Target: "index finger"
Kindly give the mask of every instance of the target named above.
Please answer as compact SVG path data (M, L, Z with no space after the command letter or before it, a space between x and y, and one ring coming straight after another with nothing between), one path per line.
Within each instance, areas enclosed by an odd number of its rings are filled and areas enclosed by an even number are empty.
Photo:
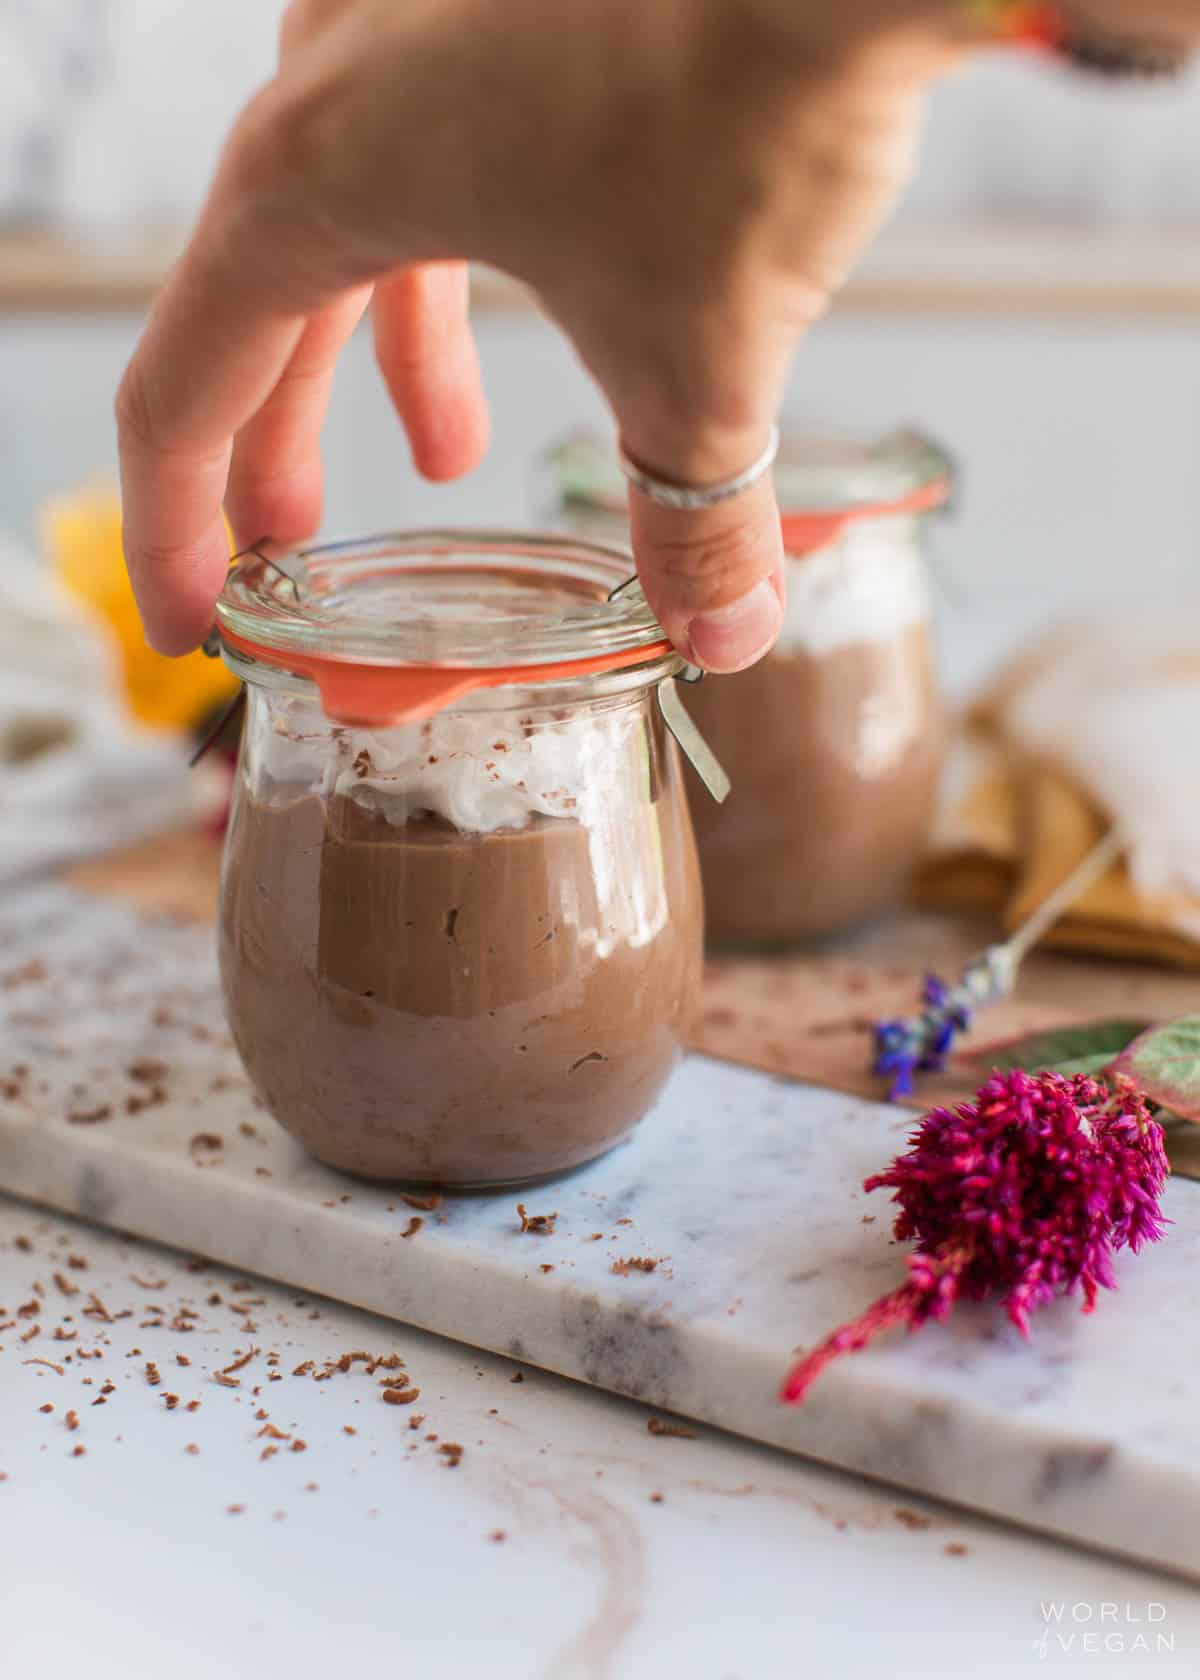
M228 273L203 222L190 248L158 300L119 389L116 406L126 561L149 642L164 654L180 654L197 645L210 628L213 605L227 567L229 554L222 513L234 433L256 412L276 384L303 330L304 318L275 308L269 298Z
M280 379L311 315L353 283L328 241L313 240L284 196L270 193L270 166L253 135L265 131L263 118L243 118L227 151L191 242L151 311L147 326L122 381L116 403L126 559L148 638L162 653L179 654L195 646L206 635L229 557L222 513L234 435L263 405Z

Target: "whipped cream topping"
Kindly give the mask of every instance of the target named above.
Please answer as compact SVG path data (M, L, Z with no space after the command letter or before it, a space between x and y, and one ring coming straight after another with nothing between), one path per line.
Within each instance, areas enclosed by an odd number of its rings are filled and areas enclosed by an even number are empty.
M781 651L819 657L856 644L886 642L929 615L929 599L925 565L920 546L920 522L911 515L851 520L833 544L806 557L790 559L787 569L787 603L778 646Z
M274 706L273 726L256 743L268 778L287 787L311 786L325 797L345 795L399 825L422 815L438 816L466 834L525 827L534 816L571 818L591 825L605 800L620 753L629 749L626 738L641 727L638 708L622 708L556 717L530 712L527 717L507 710L454 710L416 724L378 731L337 729L337 752L314 752L314 746L329 739L330 727L310 701L293 700Z

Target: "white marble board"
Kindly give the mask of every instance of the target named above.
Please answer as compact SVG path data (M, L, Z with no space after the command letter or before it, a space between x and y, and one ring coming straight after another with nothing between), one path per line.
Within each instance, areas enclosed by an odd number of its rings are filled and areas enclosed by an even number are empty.
M1177 1180L1167 1194L1173 1229L1160 1247L1120 1267L1121 1290L1088 1319L1068 1302L1042 1312L1026 1345L995 1311L974 1308L913 1338L899 1336L828 1371L801 1410L782 1408L775 1395L792 1348L810 1344L901 1276L886 1200L861 1193L860 1181L901 1149L911 1115L693 1057L632 1143L570 1179L524 1196L531 1213L558 1213L552 1235L521 1234L514 1193L452 1198L420 1216L394 1192L346 1180L312 1163L255 1105L223 1027L209 933L51 887L35 887L0 910L0 1188L33 1201L272 1277L818 1460L1200 1578L1200 1376L1193 1353L1200 1300L1200 1190ZM143 1105L156 1077L141 1064L163 1063L164 1101ZM654 1272L613 1270L632 1257L656 1260Z

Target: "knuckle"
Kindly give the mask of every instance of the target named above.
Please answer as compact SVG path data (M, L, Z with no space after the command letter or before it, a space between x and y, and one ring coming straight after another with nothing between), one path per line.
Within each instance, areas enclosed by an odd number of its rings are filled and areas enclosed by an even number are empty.
M119 439L122 444L147 449L156 446L157 430L150 410L145 381L139 362L135 359L127 368L119 384L114 401L114 413Z
M651 563L658 578L685 611L700 612L723 606L743 595L769 568L770 558L760 522L744 518L715 531L710 530L657 537Z

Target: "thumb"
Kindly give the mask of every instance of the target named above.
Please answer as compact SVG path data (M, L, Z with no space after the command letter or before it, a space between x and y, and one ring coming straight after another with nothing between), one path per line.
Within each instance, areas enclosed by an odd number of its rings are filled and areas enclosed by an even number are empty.
M645 597L674 645L687 660L714 673L731 673L752 665L772 647L782 625L784 597L783 551L779 514L769 472L731 499L703 509L685 510L664 506L636 484L629 485L632 544ZM668 484L700 489L735 477L762 453L767 438L762 432L740 443L723 444L718 452L705 451L704 478L671 471L671 464L640 453L627 433L623 438L626 453L639 469Z

